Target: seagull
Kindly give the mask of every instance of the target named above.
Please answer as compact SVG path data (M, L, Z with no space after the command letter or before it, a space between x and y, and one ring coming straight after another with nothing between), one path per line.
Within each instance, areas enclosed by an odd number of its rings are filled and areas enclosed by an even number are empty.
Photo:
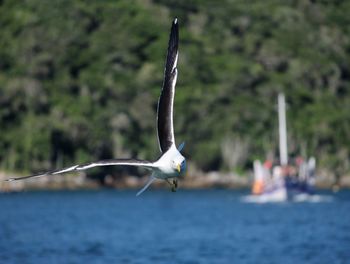
M171 185L171 189L174 193L178 186L178 178L183 174L186 169L186 158L180 153L184 146L182 142L177 149L175 143L173 119L173 108L175 92L175 88L177 79L178 44L179 36L177 19L175 18L172 24L169 40L165 67L163 84L162 89L158 103L157 114L157 127L158 141L161 154L160 158L153 162L145 160L133 159L115 159L105 160L79 165L75 165L61 169L46 172L23 177L14 178L10 178L5 181L14 181L51 175L61 174L70 172L87 170L94 167L107 166L129 166L142 167L152 171L150 178L145 185L136 195L137 197L142 193L157 179L164 180Z

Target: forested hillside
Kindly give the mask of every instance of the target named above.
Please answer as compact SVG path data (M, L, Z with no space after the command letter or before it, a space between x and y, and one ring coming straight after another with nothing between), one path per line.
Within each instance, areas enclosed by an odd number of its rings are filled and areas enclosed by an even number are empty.
M186 141L185 154L193 167L206 171L216 170L244 172L252 167L252 160L278 154L277 103L277 92L284 92L287 100L288 135L290 154L315 155L320 169L343 175L349 171L350 141L350 1L313 1L309 0L291 1L253 1L145 0L141 1L113 0L98 1L38 0L0 0L0 166L2 170L23 173L36 172L81 162L117 157L135 157L154 160L159 154L155 130L157 102L161 87L169 30L173 18L178 16L180 28L180 54L178 68L179 72L175 103L175 129L178 143Z

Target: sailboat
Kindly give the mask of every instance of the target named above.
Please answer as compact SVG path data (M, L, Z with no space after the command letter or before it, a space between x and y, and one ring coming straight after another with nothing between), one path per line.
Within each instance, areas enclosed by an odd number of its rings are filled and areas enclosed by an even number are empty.
M316 197L314 193L315 174L316 162L314 156L305 161L302 157L296 157L294 164L290 164L288 156L287 137L286 110L284 94L278 94L278 112L279 134L279 163L274 165L272 161L266 160L263 165L260 160L254 160L254 181L252 187L252 195L244 196L244 200L248 202L284 202L290 200L297 202L311 200Z

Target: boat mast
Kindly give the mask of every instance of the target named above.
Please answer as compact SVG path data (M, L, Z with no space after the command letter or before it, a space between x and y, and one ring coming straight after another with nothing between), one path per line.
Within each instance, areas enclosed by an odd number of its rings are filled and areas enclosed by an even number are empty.
M279 143L280 161L282 166L284 166L288 164L288 160L287 139L287 135L286 120L285 99L284 94L279 94L278 97L278 109L279 129Z

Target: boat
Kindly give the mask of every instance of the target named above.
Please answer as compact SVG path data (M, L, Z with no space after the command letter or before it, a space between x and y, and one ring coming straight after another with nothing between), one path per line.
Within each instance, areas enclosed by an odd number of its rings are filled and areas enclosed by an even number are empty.
M306 158L299 156L290 161L288 156L287 139L286 111L284 94L278 94L278 112L279 134L279 162L275 163L271 160L267 160L263 163L259 160L255 160L253 165L254 171L254 178L252 188L252 194L244 197L243 200L247 202L265 203L268 202L281 202L292 201L297 202L316 201L314 189L315 180L316 160L314 157Z

